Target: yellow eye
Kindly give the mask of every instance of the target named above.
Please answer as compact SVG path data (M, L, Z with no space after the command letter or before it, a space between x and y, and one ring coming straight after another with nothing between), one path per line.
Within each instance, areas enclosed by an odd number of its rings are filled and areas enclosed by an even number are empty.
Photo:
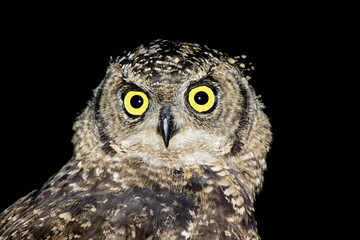
M143 114L147 109L149 104L149 100L146 94L142 92L138 91L130 91L128 92L127 92L124 98L124 106L127 112L132 115L137 116L139 116Z
M194 88L190 90L188 97L189 104L190 104L192 108L198 112L206 112L208 111L214 106L215 102L215 96L213 91L210 87L204 86L200 86Z

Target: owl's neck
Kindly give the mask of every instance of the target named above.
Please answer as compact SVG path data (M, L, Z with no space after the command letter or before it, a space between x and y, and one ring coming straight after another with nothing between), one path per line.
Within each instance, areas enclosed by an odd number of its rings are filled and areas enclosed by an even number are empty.
M252 206L255 193L251 183L244 174L222 164L204 165L193 167L188 166L181 169L176 170L163 167L162 168L149 166L140 159L131 158L123 160L120 169L118 162L109 160L106 165L100 165L99 162L73 158L58 174L57 179L71 179L73 175L77 177L76 181L72 180L74 184L79 190L100 188L103 191L115 192L132 190L133 189L146 189L155 190L166 189L176 192L189 192L199 197L219 195L219 194L236 207L241 207L245 201ZM75 192L73 188L69 191Z
M239 187L235 190L241 195L241 191L245 191L250 199L254 201L256 193L261 189L263 178L263 172L266 167L265 156L267 150L260 151L256 154L250 149L255 149L261 139L249 137L252 140L245 143L241 152L237 155L220 158L216 161L208 164L189 166L184 166L181 168L169 168L165 166L153 166L145 162L140 159L127 156L121 149L111 150L111 144L102 142L101 137L94 129L94 123L90 117L91 111L88 107L79 118L74 126L75 134L73 140L75 146L73 159L69 163L74 165L83 172L84 180L83 184L87 184L86 176L90 175L103 180L106 179L114 189L121 190L125 190L133 188L164 188L182 190L189 190L190 186L197 185L196 189L200 189L206 193L215 187L225 188L233 184ZM262 130L261 126L253 125L253 130L256 134L257 129Z

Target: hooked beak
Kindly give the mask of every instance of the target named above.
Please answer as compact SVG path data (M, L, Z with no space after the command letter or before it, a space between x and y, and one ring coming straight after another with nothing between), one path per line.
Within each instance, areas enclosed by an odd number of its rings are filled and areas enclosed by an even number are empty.
M169 107L165 106L161 109L160 114L160 116L158 130L162 136L164 143L166 148L168 148L169 142L171 137L174 135L175 131L174 120L170 111Z

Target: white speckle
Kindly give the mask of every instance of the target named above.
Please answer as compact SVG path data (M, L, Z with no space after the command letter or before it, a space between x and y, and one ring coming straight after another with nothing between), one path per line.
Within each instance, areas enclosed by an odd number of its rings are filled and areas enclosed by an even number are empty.
M157 72L162 72L162 69L158 67L154 67L153 69Z
M170 208L168 207L164 207L166 208L161 209L161 212L169 212L170 210Z
M66 221L70 221L71 219L71 214L68 212L67 212L60 214L59 217L60 218L64 219Z
M234 59L230 57L228 57L227 60L230 64L234 64L236 62L235 59Z
M213 167L210 169L214 171L217 172L223 169L222 168L220 165L218 165Z
M227 169L231 169L230 168L228 165L224 164L223 163L223 168L229 170Z
M87 228L85 227L90 227L91 226L91 222L89 221L80 225L82 226L80 227Z
M130 52L128 54L128 58L132 60L134 58L135 54Z
M134 228L136 227L132 226L133 229L131 233L132 234L132 238L135 238L136 236L136 232Z
M192 70L190 69L185 69L185 73L186 72L190 74L192 73Z
M79 161L77 165L78 167L82 167L82 161Z
M245 210L244 206L243 208L242 206L239 210L240 214L243 214Z
M240 198L235 199L233 198L232 197L231 201L233 205L241 206L242 202L240 199Z
M232 187L228 187L230 188L225 189L224 194L227 196L232 195L234 193L234 189Z
M229 182L224 179L222 179L216 183L220 186L229 186Z
M50 216L51 217L55 217L56 216L56 212L52 210L51 209Z
M77 169L73 170L67 173L70 175L73 175L77 173L78 173L78 171L80 170Z
M96 168L95 172L98 177L102 172L99 168Z
M40 211L38 209L34 209L33 212L34 216L35 215L39 214Z
M224 232L227 237L230 237L231 235L231 233L229 231L225 230Z
M176 64L181 60L177 57L175 57L173 60L174 63Z
M114 173L113 176L113 181L117 182L119 177L119 173Z
M240 156L239 159L239 160L244 161L251 160L254 156L253 152L249 152L247 153L246 153ZM256 162L255 163L256 165Z
M212 186L208 186L206 187L202 190L206 193L210 193L213 189L213 187Z
M182 231L181 235L185 237L185 239L188 239L190 237L191 233L184 230L185 231Z
M81 176L84 181L86 181L88 177L88 173L87 172L83 172L83 174Z
M122 57L118 60L116 61L120 62L124 60L125 60L125 56Z
M249 154L248 152L249 158L253 158L254 156L253 152L249 152Z
M246 67L244 63L242 63L239 65L241 68L245 68Z

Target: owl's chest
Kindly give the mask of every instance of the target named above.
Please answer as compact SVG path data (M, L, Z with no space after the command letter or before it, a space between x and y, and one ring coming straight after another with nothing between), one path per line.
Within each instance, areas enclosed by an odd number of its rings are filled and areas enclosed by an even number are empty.
M191 193L187 191L173 191L165 188L156 190L143 188L143 189L138 188L119 193L99 194L94 194L82 197L70 204L64 203L63 208L58 214L57 218L63 222L65 232L77 232L82 236L88 236L90 233L97 238L101 238L112 235L118 238L126 238L130 236L135 236L135 239L146 239L150 236L176 236L176 239L181 239L185 233L189 233L195 230L199 233L206 231L222 232L228 229L234 231L239 231L240 220L240 216L236 216L234 208L228 201L223 194L214 193L207 196L203 194Z
M170 183L155 185L149 180L147 187L134 186L125 190L115 190L113 184L95 182L86 186L75 190L65 183L61 191L47 195L43 192L39 196L35 206L37 215L33 217L30 223L32 236L43 238L63 235L67 236L71 235L84 238L104 239L109 238L122 239L127 238L146 239L150 236L171 239L170 236L180 240L194 231L198 234L215 234L226 231L240 234L242 216L232 202L232 198L225 192L223 187L217 186L214 181L211 186L205 178L195 177L185 180L181 172L173 172L169 179L178 182L187 183L179 188L170 188ZM43 211L40 209L48 209Z

